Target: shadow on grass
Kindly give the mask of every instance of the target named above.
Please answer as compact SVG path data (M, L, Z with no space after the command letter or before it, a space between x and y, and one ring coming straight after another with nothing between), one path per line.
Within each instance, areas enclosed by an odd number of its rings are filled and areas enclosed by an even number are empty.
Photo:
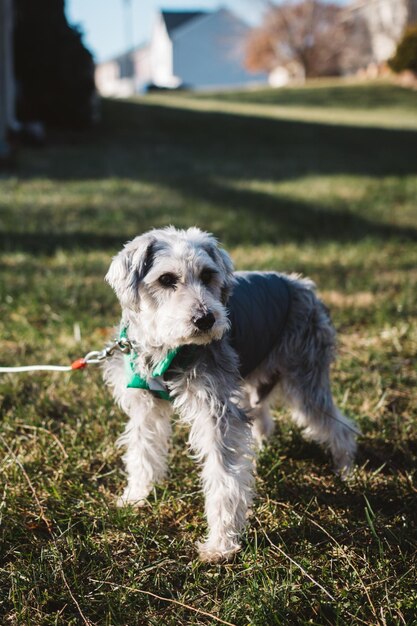
M406 439L401 441L401 447L396 443L391 443L384 439L373 439L369 442L365 440L361 444L359 448L357 462L360 465L365 465L369 471L379 471L383 474L388 474L392 472L407 472L415 469L417 460L417 440L411 439ZM416 503L417 501L417 491L416 493Z
M417 456L417 440L413 438L399 442L391 442L381 438L373 438L370 444L366 439L360 442L356 463L359 468L365 468L367 477L378 475L381 479L371 479L364 487L360 475L346 482L334 477L331 467L331 460L318 445L305 441L299 434L285 440L285 457L280 450L275 450L274 438L271 442L271 449L267 450L258 467L264 493L273 500L284 503L283 507L302 511L299 526L285 526L280 532L269 535L271 542L280 544L299 541L302 528L308 542L320 544L329 540L318 528L308 522L308 517L319 520L325 510L330 511L334 519L334 512L357 522L356 527L360 533L367 527L365 511L366 506L365 493L377 518L380 530L384 528L383 520L390 520L388 533L391 543L393 534L398 533L408 537L410 529L403 525L403 515L413 518L417 502L417 493L410 481L405 480L406 476L415 469ZM326 520L326 531L342 540L340 519ZM343 543L357 543L350 530L343 531ZM316 476L315 481L305 477L305 463L311 466ZM282 459L275 470L271 471L274 457ZM314 513L316 508L321 509L321 513Z
M375 222L367 218L346 210L332 211L316 205L278 199L259 192L234 190L212 181L202 194L195 189L191 189L181 181L177 181L173 190L187 196L187 202L197 204L202 201L206 204L203 209L196 209L192 217L179 214L166 220L166 209L157 207L147 219L131 216L127 209L125 230L117 230L114 234L83 231L59 232L59 225L55 229L32 233L14 231L0 232L0 246L3 251L21 250L33 253L52 254L58 249L106 249L117 248L137 234L152 227L174 222L176 226L185 228L196 223L202 228L213 231L227 245L262 244L274 244L292 241L300 242L313 239L318 242L333 241L345 242L358 241L366 237L382 240L393 238L417 242L417 229ZM206 202L224 207L224 215L213 213L207 207Z
M308 445L305 451L311 452L310 464L319 456L323 472L316 471L317 480L306 480L304 475L293 469L293 461L284 460L279 469L281 480L277 481L267 468L262 491L278 503L282 502L284 523L281 528L277 519L278 530L268 533L267 537L259 534L258 544L266 548L273 544L285 548L304 541L318 550L335 541L345 546L359 546L379 552L382 545L391 552L390 546L402 545L402 555L415 556L415 545L413 537L414 515L417 503L417 494L411 483L404 480L404 473L415 468L417 441L408 442L409 450L401 451L382 440L372 444L376 450L365 450L361 445L358 457L359 466L366 461L367 475L373 469L385 477L380 480L372 480L364 486L359 477L345 483L329 476L321 454L315 456ZM289 512L296 514L297 522L293 524L289 523L293 516L288 517ZM371 528L365 509L369 512L373 524ZM378 451L384 454L377 459ZM382 470L380 461L386 464Z
M394 441L381 438L373 438L369 440L363 436L358 445L358 450L355 463L359 467L365 466L369 472L376 472L386 474L411 471L416 468L417 456L417 440L411 438ZM292 438L286 441L285 453L288 458L296 462L301 461L316 463L318 467L331 467L331 458L321 448L318 444L305 440L300 433L293 434Z
M104 101L102 126L85 136L55 137L39 158L24 160L18 173L19 179L43 178L62 181L64 194L66 181L98 181L110 178L151 184L167 196L175 193L181 197L179 208L170 210L163 201L147 206L144 198L137 209L124 206L122 200L124 193L120 190L120 203L113 200L109 206L95 208L96 214L83 217L82 207L78 208L80 221L91 220L83 230L66 232L59 222L49 225L42 221L42 208L37 217L41 226L33 235L6 228L0 234L0 244L7 249L24 249L36 253L52 252L59 248L113 248L142 230L171 221L180 226L199 225L215 232L226 244L265 243L311 239L319 241L356 241L362 238L417 240L416 228L388 224L351 211L347 202L332 210L314 202L277 197L254 189L232 187L226 181L284 181L312 175L347 175L381 177L415 174L415 155L417 151L417 132L371 128L363 128L277 120L220 113L210 113L116 101ZM123 212L124 232L97 232L95 220L100 211Z
M275 119L219 112L206 112L154 105L143 105L137 101L103 101L103 116L101 125L94 131L85 135L61 136L62 159L44 159L21 171L22 177L41 176L61 180L100 179L108 176L175 183L178 178L187 181L190 189L194 189L194 179L190 176L198 174L209 180L212 176L235 176L244 180L252 179L282 181L312 174L332 175L343 174L378 176L416 174L415 154L417 146L417 131L347 126ZM56 139L59 148L60 139L57 135Z

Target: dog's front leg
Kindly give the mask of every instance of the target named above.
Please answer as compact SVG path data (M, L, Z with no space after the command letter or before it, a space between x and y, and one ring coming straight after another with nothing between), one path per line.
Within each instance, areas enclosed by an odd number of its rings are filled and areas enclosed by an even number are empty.
M248 509L252 501L253 476L252 470L251 429L245 414L231 401L217 402L211 397L205 395L200 388L198 393L192 393L192 398L183 407L186 411L182 418L190 424L190 446L196 457L202 464L202 481L205 498L205 512L208 524L208 535L206 541L198 545L200 558L205 561L216 562L229 559L234 553L240 549L239 536L245 525Z
M167 469L167 456L171 433L171 426L170 419L172 411L170 403L164 400L155 399L146 391L127 390L121 404L130 418L123 435L118 439L118 444L127 448L123 458L127 474L128 482L123 494L118 501L119 507L127 504L142 505L152 489L153 485L165 477Z

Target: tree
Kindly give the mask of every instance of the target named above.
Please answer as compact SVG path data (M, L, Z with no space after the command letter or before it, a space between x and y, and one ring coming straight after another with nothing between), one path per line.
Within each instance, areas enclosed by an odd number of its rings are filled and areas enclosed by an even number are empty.
M83 45L80 32L75 28L70 27L65 16L63 0L14 0L15 18L14 52L17 87L17 109L18 119L24 122L38 120L54 125L77 128L87 126L93 121L95 88L93 59L89 51Z
M403 37L399 43L395 54L393 58L389 60L388 64L393 71L397 73L408 70L417 73L417 24L416 24L406 29Z
M15 122L14 109L14 89L13 66L13 45L12 41L13 25L13 17L11 0L0 0L0 166L2 161L7 161L10 155L10 148L8 140L8 133Z
M270 71L279 66L287 67L296 62L302 69L305 77L337 75L342 74L346 62L351 65L352 59L347 60L347 51L352 56L350 41L354 34L358 38L358 24L353 31L353 24L346 19L344 11L339 5L318 0L302 0L294 3L287 0L278 6L269 2L261 27L253 29L247 41L246 62L248 69L255 71ZM366 33L362 33L361 43L366 42Z

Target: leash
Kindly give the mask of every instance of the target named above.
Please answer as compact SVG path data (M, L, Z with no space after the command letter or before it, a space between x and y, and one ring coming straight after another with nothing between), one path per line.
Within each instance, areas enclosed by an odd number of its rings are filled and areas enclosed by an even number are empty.
M118 339L111 344L100 351L90 351L83 357L76 360L67 366L53 365L36 365L9 367L4 367L0 366L0 374L29 372L36 371L44 371L67 372L83 369L92 364L99 364L112 356L116 350L124 354L125 362L125 368L127 379L127 387L143 389L150 391L154 395L165 400L171 400L170 394L163 378L180 349L170 350L167 355L153 370L150 377L147 379L135 371L135 361L137 354L133 349L132 343L127 336L127 327L122 328Z
M76 360L67 366L51 365L35 365L12 367L0 367L0 373L16 373L36 371L47 371L68 372L83 369L89 365L98 364L111 357L117 350L125 354L129 354L132 350L132 343L125 337L121 337L100 351L90 351L83 357Z

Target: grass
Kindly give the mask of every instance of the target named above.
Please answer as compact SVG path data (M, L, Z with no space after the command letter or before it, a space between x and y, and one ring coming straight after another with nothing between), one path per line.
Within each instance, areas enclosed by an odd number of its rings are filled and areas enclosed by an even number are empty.
M392 113L397 111L400 115L406 110L410 112L415 111L415 93L411 90L401 88L389 81L385 80L356 82L356 79L347 79L336 81L332 79L313 79L303 86L290 86L284 89L257 88L253 90L214 92L215 97L222 101L241 102L278 105L279 106L299 106L346 110L347 108L359 111L371 110L372 111L384 109ZM200 98L206 99L207 94L200 94Z
M274 89L256 88L244 91L207 92L196 95L188 92L171 94L171 99L167 99L166 93L162 97L162 102L202 111L215 111L221 101L222 110L232 114L247 115L259 114L274 119L323 122L327 124L396 128L415 129L417 122L415 106L416 97L413 91L404 89L384 80L373 82L353 83L347 80L338 82L321 79L317 79L301 87L294 86L283 89ZM147 102L161 102L161 96L153 95Z
M239 269L265 268L306 273L316 281L340 334L340 355L333 372L334 393L341 408L357 420L362 430L356 474L345 484L333 475L326 454L303 439L282 410L277 410L278 431L260 457L257 468L257 500L241 553L231 565L211 566L198 563L194 543L205 532L198 472L186 449L186 431L176 427L170 475L140 512L114 508L114 495L120 493L124 481L119 451L113 446L125 419L113 404L97 370L71 374L3 376L0 380L1 433L0 494L0 612L2 624L198 625L224 623L253 626L287 624L417 624L416 557L417 452L416 345L417 217L416 198L417 94L387 85L366 86L325 84L315 88L249 93L243 106L238 95L158 96L127 102L104 102L100 127L85 135L53 135L45 150L21 150L17 171L0 176L0 327L2 363L67 362L106 342L118 317L118 304L103 280L110 258L125 240L152 226L197 224L216 233L227 246ZM273 117L269 108L282 105L304 109L303 119ZM338 110L339 121L314 118L321 101ZM378 111L363 109L379 99L384 91L384 122L378 122ZM408 131L396 127L401 117L407 118Z

